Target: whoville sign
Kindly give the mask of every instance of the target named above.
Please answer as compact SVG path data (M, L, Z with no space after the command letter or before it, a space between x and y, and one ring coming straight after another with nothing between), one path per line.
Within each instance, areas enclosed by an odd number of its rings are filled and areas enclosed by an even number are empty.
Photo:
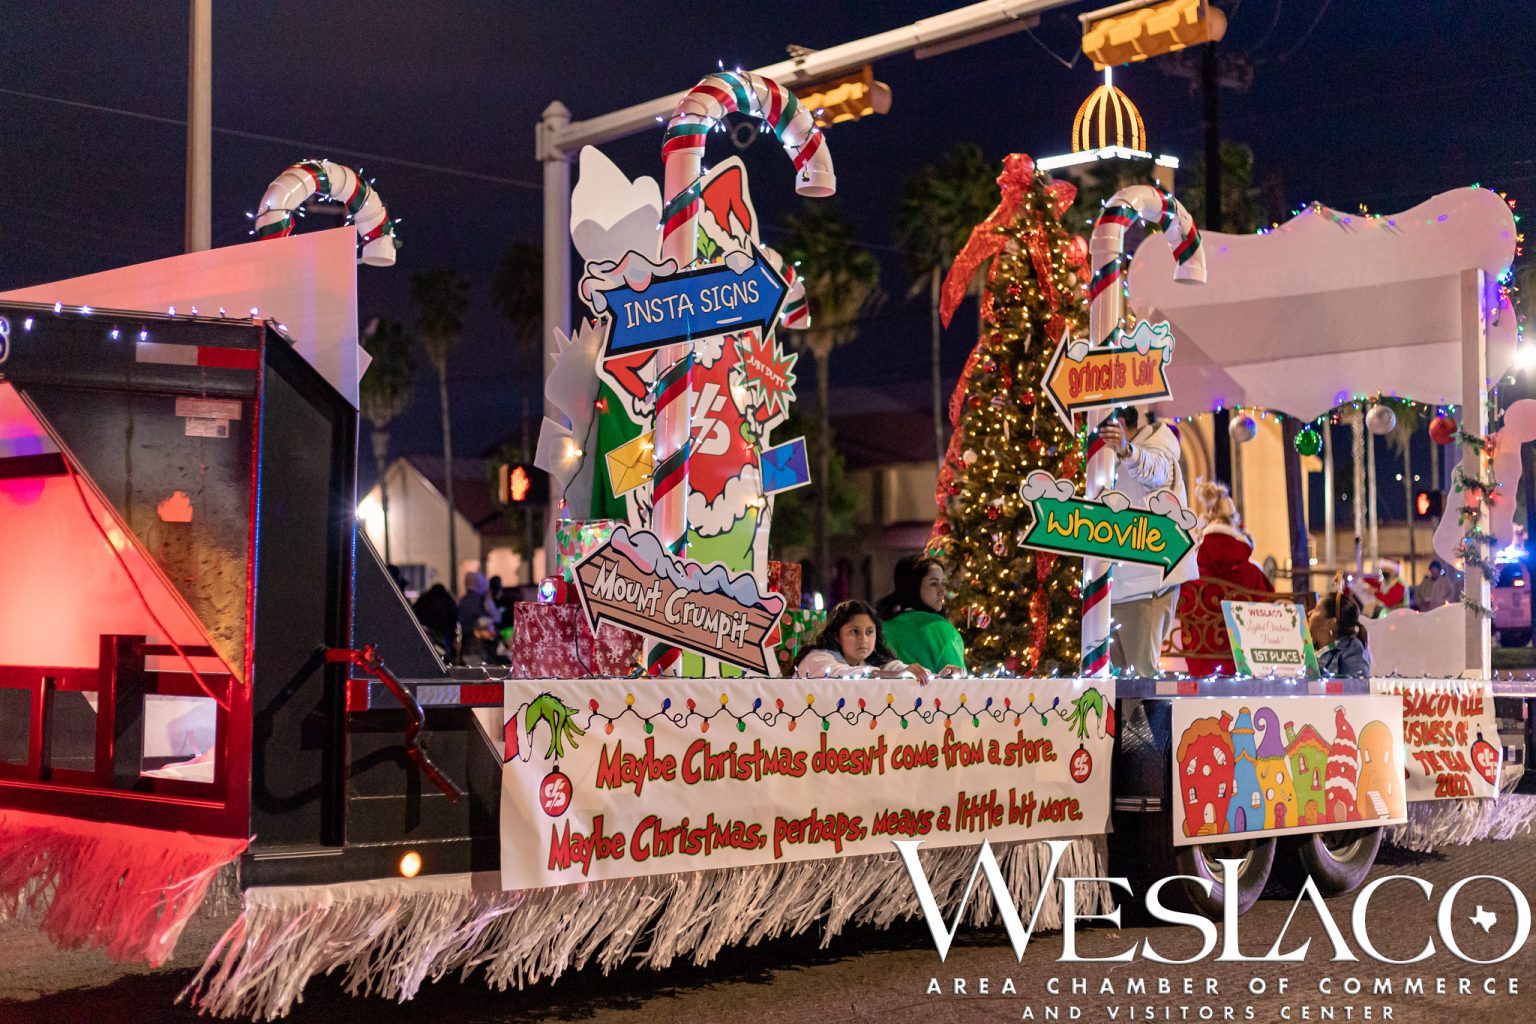
M1170 490L1158 491L1151 496L1148 508L1134 508L1126 496L1112 490L1097 501L1076 497L1074 483L1038 470L1027 477L1019 492L1034 519L1022 543L1026 547L1058 554L1161 567L1165 580L1195 548L1192 532L1197 520Z
M1117 345L1093 347L1064 333L1045 372L1045 391L1062 420L1071 429L1075 413L1162 401L1172 397L1166 370L1172 358L1174 340L1168 322L1153 324L1143 321Z
M732 575L724 565L707 566L673 557L654 533L620 525L606 541L587 555L575 568L581 605L594 631L605 621L688 651L765 675L771 662L766 642L786 607L782 595L761 593L751 574Z

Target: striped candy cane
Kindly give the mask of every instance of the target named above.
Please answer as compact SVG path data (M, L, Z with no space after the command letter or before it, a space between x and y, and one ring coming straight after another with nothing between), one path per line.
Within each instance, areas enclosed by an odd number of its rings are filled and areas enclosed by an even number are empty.
M665 203L662 215L662 256L683 268L695 261L703 178L703 155L708 133L732 112L764 119L773 130L796 165L796 192L811 197L829 196L836 190L831 158L811 112L802 107L793 93L775 81L748 72L722 72L706 77L683 97L668 123L663 141ZM658 363L666 368L657 382L652 528L669 550L681 557L686 552L687 520L687 463L690 450L693 358L689 343L663 348ZM680 651L668 645L652 641L647 643L646 662L649 675L677 674ZM802 286L801 309L794 311L796 321L804 315Z
M1125 309L1125 273L1129 262L1124 252L1125 229L1134 221L1164 233L1176 259L1175 281L1200 285L1206 281L1205 256L1193 218L1176 198L1151 185L1132 185L1111 197L1092 231L1089 248L1093 272L1089 285L1091 343L1106 347L1120 343ZM1105 559L1087 558L1084 564L1081 673L1085 676L1108 676L1110 665L1109 651L1112 626L1110 597L1113 563ZM1115 456L1095 435L1089 445L1085 497L1092 499L1113 488L1115 481ZM1091 436L1109 415L1108 410L1088 412L1087 426Z
M775 250L766 246L759 247L768 262L785 281L788 287L784 306L780 316L780 324L788 329L799 330L810 329L811 322L804 284L795 266L787 261Z
M287 168L269 185L263 196L255 220L255 233L258 239L289 236L294 231L294 213L310 196L320 193L344 203L358 233L362 251L360 262L376 266L394 265L398 244L393 223L376 191L351 168L325 160L303 160Z

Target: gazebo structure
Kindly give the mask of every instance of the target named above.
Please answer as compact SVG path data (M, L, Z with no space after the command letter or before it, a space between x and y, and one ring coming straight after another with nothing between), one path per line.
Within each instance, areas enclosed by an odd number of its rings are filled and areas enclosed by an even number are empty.
M1275 229L1250 235L1206 234L1209 284L1200 290L1174 287L1169 248L1158 239L1142 243L1129 269L1130 306L1145 318L1170 321L1177 342L1169 374L1173 398L1161 408L1168 415L1189 415L1237 406L1275 411L1308 421L1361 397L1395 396L1433 405L1460 406L1462 429L1475 437L1487 434L1489 386L1513 363L1517 341L1516 316L1498 284L1514 258L1517 228L1509 205L1493 191L1472 187L1451 190L1395 216L1349 215L1314 204ZM1371 633L1377 673L1489 675L1489 629L1474 611L1454 604L1429 613L1397 612ZM1489 583L1475 565L1466 566L1466 591L1486 606ZM1462 453L1462 467L1471 475L1480 473L1482 454L1468 445Z

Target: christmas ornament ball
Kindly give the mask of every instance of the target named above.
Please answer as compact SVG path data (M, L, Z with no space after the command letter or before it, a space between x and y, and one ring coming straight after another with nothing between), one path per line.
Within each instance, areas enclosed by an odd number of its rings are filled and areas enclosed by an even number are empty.
M1372 433L1378 435L1384 435L1389 433L1395 428L1397 420L1395 412L1388 406L1379 403L1372 406L1366 414L1365 420L1367 426Z
M1320 450L1322 445L1320 436L1316 430L1309 426L1297 434L1294 440L1294 448L1301 456L1309 456L1316 455Z
M1232 441L1240 444L1248 442L1256 436L1257 428L1256 423L1252 417L1244 415L1233 419L1229 426L1229 435Z
M1439 445L1446 445L1452 443L1455 439L1458 427L1456 419L1447 415L1441 415L1432 420L1429 427L1429 435L1434 442Z

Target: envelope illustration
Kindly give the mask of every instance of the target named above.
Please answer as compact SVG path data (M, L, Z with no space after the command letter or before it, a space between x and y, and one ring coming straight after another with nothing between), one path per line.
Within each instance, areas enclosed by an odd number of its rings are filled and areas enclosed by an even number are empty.
M614 496L620 496L637 488L651 479L654 463L654 432L645 432L627 443L609 451L606 456L608 471Z

